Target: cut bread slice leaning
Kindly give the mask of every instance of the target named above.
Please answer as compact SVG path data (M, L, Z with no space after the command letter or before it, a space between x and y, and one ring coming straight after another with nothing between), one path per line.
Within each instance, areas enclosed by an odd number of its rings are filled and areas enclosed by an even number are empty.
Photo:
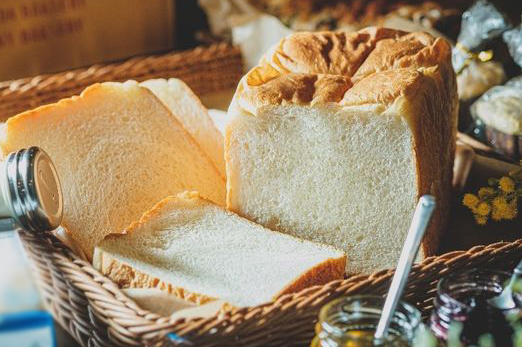
M314 243L269 230L260 226L199 197L196 193L187 192L174 197L166 198L144 215L139 222L134 223L122 234L110 235L98 245L92 262L97 269L123 287L156 287L174 294L183 299L200 304L220 298L235 307L254 306L267 302L283 294L295 292L307 287L326 283L343 277L346 258L343 252L332 247Z
M141 87L134 81L123 83L103 83L90 86L80 95L15 116L7 121L5 138L0 144L3 154L31 146L39 146L49 154L56 167L64 195L64 212L63 225L88 257L92 257L94 246L108 234L121 231L134 220L164 197L188 189L198 189L202 194L218 204L224 204L225 184L212 163L178 121L158 99L148 89Z
M448 218L455 144L457 99L455 76L451 66L451 49L448 43L424 33L409 33L383 28L368 28L355 33L331 32L293 34L276 45L241 81L229 109L225 140L225 153L227 169L227 205L229 209L266 227L310 240L329 244L343 249L348 256L347 273L368 273L396 265L418 198L425 194L434 194L438 206L422 244L421 257L434 255Z
M187 85L181 80L174 78L167 79L152 79L139 83L143 86L151 90L167 107L199 144L204 152L208 155L224 179L226 177L224 157L224 142L223 137L214 124L208 113L208 110L204 107L199 99Z

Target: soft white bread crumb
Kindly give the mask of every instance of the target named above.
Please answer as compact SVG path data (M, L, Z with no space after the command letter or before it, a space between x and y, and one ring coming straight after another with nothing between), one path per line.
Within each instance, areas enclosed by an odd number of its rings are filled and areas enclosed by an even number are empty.
M199 99L187 85L181 80L174 78L166 79L152 79L139 83L143 86L151 90L167 107L199 144L204 152L208 155L224 179L226 176L223 148L224 142L222 134L217 129L209 115L208 110L204 107Z
M178 121L158 99L148 89L141 87L135 82L130 81L125 83L107 83L91 85L81 95L23 113L8 120L6 138L1 144L3 154L31 146L39 146L49 154L55 164L62 186L64 197L64 212L63 225L90 259L96 244L107 234L121 231L164 197L188 189L198 189L206 197L219 204L224 204L225 184L212 163Z
M157 287L175 294L187 300L202 303L219 298L237 307L252 306L267 302L284 293L294 292L312 285L323 284L343 277L346 258L343 252L332 247L314 243L269 230L236 215L201 198L196 193L187 193L165 199L126 230L126 235L110 235L95 249L94 266L123 287Z
M347 273L368 273L396 266L417 199L422 195L430 194L436 197L437 207L422 243L420 257L434 255L449 218L458 102L454 72L451 66L451 47L445 40L420 32L410 33L384 28L367 28L354 33L338 32L295 33L277 43L240 82L228 112L225 139L225 153L227 172L227 207L240 215L273 229L292 235L342 248L348 254Z
M293 236L333 245L345 250L348 258L347 268L350 273L368 273L394 264L390 261L400 252L416 202L415 160L412 154L412 136L406 121L397 114L379 118L373 115L377 110L366 107L358 107L342 111L298 106L278 106L263 111L271 117L237 117L234 123L230 124L231 132L229 153L230 159L229 179L230 209L273 230L282 230Z

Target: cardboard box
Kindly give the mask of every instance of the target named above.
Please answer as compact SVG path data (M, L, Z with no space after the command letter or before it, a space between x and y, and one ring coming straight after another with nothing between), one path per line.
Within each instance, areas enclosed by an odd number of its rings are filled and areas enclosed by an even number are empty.
M0 0L0 80L11 79L64 70L88 65L98 62L116 60L136 55L169 50L174 47L174 8L175 2L171 0L110 0Z

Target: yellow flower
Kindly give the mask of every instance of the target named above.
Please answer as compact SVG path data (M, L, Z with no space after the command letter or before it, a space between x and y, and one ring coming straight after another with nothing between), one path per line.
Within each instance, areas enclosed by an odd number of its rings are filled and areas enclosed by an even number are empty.
M479 203L480 201L478 197L476 195L472 194L465 194L463 200L463 204L467 207L471 209L475 208Z
M508 204L504 197L498 197L492 200L492 212L491 216L494 220L498 221L504 218L505 211L509 208Z
M508 203L505 197L498 197L493 200L492 205L493 209L492 210L491 216L494 220L509 219L514 219L517 215L517 203L515 199Z
M491 178L488 181L489 187L480 188L477 194L465 194L462 201L463 205L470 209L478 225L486 225L489 216L493 220L497 221L513 219L517 217L518 213L518 199L522 197L522 191L521 187L522 179L522 169L518 169L508 173L510 174L499 179Z
M477 224L481 225L485 225L487 222L487 218L486 216L476 215L475 214L475 219L477 223Z
M507 193L512 193L515 189L515 182L509 177L502 177L499 181L499 186L501 190Z
M479 189L478 195L481 200L483 200L489 197L491 197L495 195L495 190L492 188L488 187L484 187Z
M491 218L496 221L500 221L503 217L501 212L499 210L495 209L494 208L491 214Z
M501 210L505 210L506 209L508 204L506 199L504 196L500 196L493 199L492 203L493 209Z
M481 216L486 216L490 214L491 208L489 204L485 202L480 202L482 203L479 203L476 209L476 213Z
M507 219L514 219L517 215L518 211L516 201L514 198L508 205L508 207L506 210L504 214L504 218Z

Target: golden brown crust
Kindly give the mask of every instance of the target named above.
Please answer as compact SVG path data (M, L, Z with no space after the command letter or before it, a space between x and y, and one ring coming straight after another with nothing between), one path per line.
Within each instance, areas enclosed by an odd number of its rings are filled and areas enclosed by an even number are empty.
M285 74L272 79L256 87L250 87L250 90L254 91L256 95L250 101L254 107L260 107L264 105L298 104L303 105L312 105L330 102L338 102L342 99L344 94L352 85L349 77L336 75L293 74ZM241 106L250 107L246 105L242 105L242 100L239 100Z
M298 73L325 74L353 76L378 41L387 38L398 38L406 33L400 31L382 28L368 28L354 33L338 32L319 32L315 33L305 32L297 33L281 41L278 48L270 58L266 58L267 63L271 63L284 68L289 72Z
M398 77L386 82L391 83L389 90L394 90L384 99L381 92L381 82L396 70L407 72L409 77L415 72L422 73L423 68L437 67L444 65L451 66L451 50L449 44L444 40L422 32L408 33L392 29L372 27L353 33L338 32L296 33L283 40L264 56L258 66L252 69L241 81L235 97L238 106L255 114L255 108L265 105L297 104L302 105L314 105L330 103L339 103L345 93L355 94L352 89L358 90L364 89L386 104L394 101L397 96L407 89L415 89L418 78L403 78L396 73ZM370 75L384 73L381 77L364 81ZM357 87L360 82L363 86Z
M133 232L133 231L147 223L150 220L156 216L161 214L163 206L167 205L171 201L176 198L173 196L168 196L163 199L155 205L149 210L143 213L142 217L138 221L134 221L126 228L120 233L116 233L110 234L105 238L116 238Z
M413 119L412 128L414 140L414 149L416 158L418 179L417 184L418 197L426 194L430 194L436 197L437 206L423 239L422 252L424 256L431 256L436 254L442 234L446 229L449 219L452 194L453 167L456 143L456 135L458 108L458 98L455 74L450 66L440 66L441 73L433 73L431 83L426 85L418 91L419 96L415 101L418 112ZM431 151L434 147L438 151Z
M345 273L346 261L347 257L345 256L335 259L329 259L309 269L287 286L280 291L274 298L275 299L284 294L294 293L315 285L321 285L326 284L334 280L342 279Z
M366 58L364 62L359 68L354 76L354 80L359 80L375 72L384 71L402 68L410 68L417 69L421 67L427 67L440 65L442 63L446 63L451 54L450 46L444 40L439 38L435 39L431 35L420 32L405 35L399 38L389 38L378 41L372 51Z
M345 93L340 105L345 106L372 104L382 104L387 105L393 102L400 96L405 96L412 97L418 90L420 85L425 82L424 75L419 71L411 69L399 69L395 70L390 70L374 73L361 80ZM376 86L379 86L377 93Z
M161 290L173 295L180 299L200 305L217 300L217 299L206 295L188 291L183 288L175 286L158 278L149 275L139 271L131 266L109 256L101 250L96 256L95 262L94 266L104 275L112 280L122 288L153 288Z
M4 155L12 151L9 141L9 133L11 129L24 128L26 122L34 122L36 125L41 119L45 117L47 112L54 109L56 107L66 107L77 99L80 98L84 98L91 94L96 94L101 88L101 83L96 83L89 86L78 96L73 96L69 98L62 99L55 103L40 106L34 109L23 112L15 116L9 118L6 122L6 133L7 137L4 141L0 142L0 147Z

